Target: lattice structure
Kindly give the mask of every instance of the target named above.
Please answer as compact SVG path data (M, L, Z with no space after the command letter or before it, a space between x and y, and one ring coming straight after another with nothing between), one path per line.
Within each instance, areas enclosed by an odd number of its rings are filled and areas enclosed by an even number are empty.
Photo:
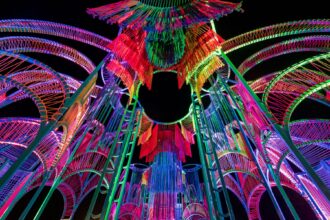
M28 20L0 20L0 32L11 34L18 32L33 36L12 36L0 38L0 219L6 219L25 194L36 190L29 203L20 214L21 219L26 218L45 187L49 189L34 218L39 220L55 191L59 190L64 199L63 219L73 219L88 195L92 195L85 212L85 219L235 219L236 214L232 196L236 197L246 212L249 219L260 219L260 202L264 194L268 195L279 218L287 219L282 207L287 206L295 219L303 217L286 189L292 190L307 203L317 219L329 219L330 213L330 167L330 119L306 114L297 121L294 117L295 110L304 102L317 103L329 112L330 100L330 60L329 20L307 20L285 23L261 28L224 41L208 23L241 8L239 4L220 1L189 0L165 1L139 0L125 0L88 10L88 12L110 23L118 23L123 31L112 41L96 34L75 27L46 21ZM190 113L176 122L162 123L152 120L147 116L139 102L138 91L142 84L151 89L153 74L160 71L177 73L179 89L185 83L192 87ZM53 68L30 57L25 54L38 53L64 58L89 74L83 83L67 73L59 73ZM281 56L312 52L313 56L288 66L280 66L273 73L266 70L248 83L245 79L257 66ZM78 50L55 41L44 39L45 35L72 40L92 46L109 54L97 66L85 55ZM16 116L4 117L7 108L28 100L36 107L38 114L30 117ZM260 43L266 46L252 53L235 66L228 57L232 53L239 53L242 48ZM191 157L194 152L199 154L200 164L185 164L186 157ZM140 152L140 160L147 164L131 164L136 146ZM98 75L102 77L103 85L96 85ZM274 194L275 190L279 191L282 202ZM126 96L130 96L126 104L121 100Z

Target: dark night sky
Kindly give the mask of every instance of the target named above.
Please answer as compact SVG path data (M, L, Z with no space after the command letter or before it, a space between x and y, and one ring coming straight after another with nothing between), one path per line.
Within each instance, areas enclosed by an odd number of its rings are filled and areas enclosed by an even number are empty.
M325 5L327 1L323 0L305 1L299 0L275 0L271 1L265 0L245 0L243 4L244 13L235 12L222 19L216 23L218 32L223 38L227 39L248 31L261 27L282 22L305 19L320 18L329 18L329 8ZM114 25L110 26L101 21L94 19L85 13L86 8L93 7L109 3L109 0L9 0L5 0L1 3L0 12L0 19L23 18L46 20L76 26L99 34L112 39L116 36L118 28ZM177 100L173 105L173 98L178 96L175 92L169 93L163 92L176 85L175 80L167 79L169 84L173 84L158 92L160 96L153 100L150 108L156 115L161 109L164 114L159 116L162 119L166 120L166 114L182 114L182 108L187 108L182 106L189 106L189 101L187 105L187 94L183 101ZM83 79L87 76L71 64L63 65L56 65L58 60L49 59L47 56L41 56L33 55L42 61L46 62L56 70L62 72L72 75L79 79ZM57 40L69 45L73 44L77 48L88 56L97 64L106 54L99 50L73 42L50 37L44 37ZM251 51L243 51L231 57L236 64ZM319 112L315 109L309 109L309 115L316 115L320 116ZM272 69L279 66L276 64L271 64L266 67ZM257 73L252 73L248 76L252 79L259 75ZM278 60L282 65L287 65L288 60ZM298 110L302 114L306 114L305 107ZM29 112L23 112L28 116ZM4 116L1 112L0 117ZM265 197L263 201L268 200Z

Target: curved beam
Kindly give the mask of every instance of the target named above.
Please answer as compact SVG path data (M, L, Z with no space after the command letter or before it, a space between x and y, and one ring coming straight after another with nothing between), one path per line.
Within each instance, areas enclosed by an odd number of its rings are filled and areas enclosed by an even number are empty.
M229 39L222 43L222 49L224 53L229 53L247 46L263 41L285 36L292 35L311 33L325 33L330 32L330 19L319 20L315 19L316 20L305 20L297 21L282 23L278 24L257 29L240 35L233 38Z
M79 51L75 49L57 42L40 38L35 37L21 36L17 36L13 37L6 37L0 38L0 50L16 53L22 53L31 52L47 54L54 55L65 59L71 61L76 64L83 68L87 73L91 73L95 68L95 66L92 61Z
M272 45L261 50L255 53L243 61L238 68L239 72L243 75L258 64L265 61L282 55L286 55L291 53L304 52L310 51L311 52L330 52L330 36L324 35L320 35L318 36L314 36L302 37L290 40L288 40Z
M271 79L268 85L265 89L265 91L263 95L262 100L264 102L267 100L271 89L275 84L277 82L287 74L293 71L294 71L300 67L304 66L304 65L312 63L323 59L327 59L330 58L330 53L325 53L327 54L323 54L315 56L311 58L308 58L280 72L274 77Z
M31 33L44 34L54 36L61 37L73 40L87 44L108 52L111 52L107 47L111 40L94 33L75 27L63 24L53 22L37 20L27 19L12 19L8 20L0 20L0 32L10 32Z
M314 93L319 91L325 88L326 88L330 87L330 79L326 81L318 84L310 88L302 94L296 99L293 102L289 107L287 112L286 113L284 118L284 122L289 122L291 118L292 114L298 105L305 99Z

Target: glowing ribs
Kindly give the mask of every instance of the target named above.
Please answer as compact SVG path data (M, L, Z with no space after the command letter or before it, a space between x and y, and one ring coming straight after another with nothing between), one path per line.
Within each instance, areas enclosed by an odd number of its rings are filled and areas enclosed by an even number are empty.
M15 205L27 192L47 186L51 188L47 198L58 188L65 199L65 206L62 218L72 218L88 194L94 194L85 216L109 219L146 218L221 219L226 213L220 209L223 205L227 206L229 216L233 216L230 194L236 195L251 220L260 218L260 201L263 193L272 193L272 188L290 188L308 202L317 217L326 219L330 212L326 189L319 187L315 174L325 186L329 187L329 162L330 124L328 119L312 119L308 112L303 120L296 121L292 114L303 100L317 101L329 111L329 38L326 34L329 30L329 20L309 20L286 23L262 28L225 41L204 23L240 8L238 4L211 1L187 0L159 2L149 0L139 1L128 0L89 11L110 22L118 22L124 29L120 35L112 41L98 35L73 27L44 21L26 20L6 20L0 22L0 32L21 32L55 36L76 40L108 52L108 56L96 68L87 56L75 49L56 42L35 37L6 37L0 39L0 48L6 52L0 52L0 108L5 110L23 100L31 99L40 113L32 118L16 117L2 117L0 121L0 216L4 218L13 210ZM139 84L144 84L151 88L154 71L176 71L180 88L185 82L193 87L191 113L176 124L159 124L150 120L139 106L137 91ZM90 74L86 81L82 82L24 55L16 54L26 52L49 54L68 59ZM228 63L222 53L240 53L239 48L274 39L269 45L247 57L238 66L243 76L253 78L247 87L241 78L229 75L235 72L232 64ZM281 66L271 73L266 70L257 76L252 75L257 66L289 53L293 55L299 53L318 52L315 56L287 67ZM130 165L136 143L141 145L140 156L153 163L149 165ZM181 165L188 155L192 157L191 146L198 148L201 165ZM105 194L105 200L100 214L94 209L99 193ZM126 92L122 85L127 88L131 99L127 106L120 100ZM96 75L100 68L104 85L95 87ZM295 39L274 43L283 36L305 34ZM287 142L292 143L304 160L291 150ZM281 195L289 207L291 201L282 190ZM31 147L35 147L28 156L20 160ZM199 180L198 171L203 173L203 182ZM256 98L256 93L263 97L262 102ZM40 207L41 214L48 199ZM281 216L281 209L275 205L276 209ZM206 81L211 84L209 88L205 88ZM288 139L283 139L283 129ZM224 195L225 200L220 200L220 194ZM290 210L295 216L295 209Z

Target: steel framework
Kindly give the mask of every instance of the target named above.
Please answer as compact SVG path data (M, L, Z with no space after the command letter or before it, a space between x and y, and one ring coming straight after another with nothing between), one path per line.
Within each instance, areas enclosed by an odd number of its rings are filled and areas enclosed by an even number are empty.
M254 30L225 41L216 32L213 20L240 9L241 5L217 0L173 0L162 2L154 0L123 0L118 2L88 10L89 13L110 23L118 23L122 30L113 41L93 33L75 27L46 21L14 19L0 21L0 32L13 35L17 33L32 34L41 36L9 36L0 39L0 217L5 220L23 196L32 190L36 190L29 203L20 214L20 219L25 219L45 187L50 188L33 219L40 219L55 190L60 191L64 199L63 219L72 219L87 195L92 193L92 198L86 211L86 219L235 219L235 209L229 194L234 194L241 203L250 219L260 219L260 201L263 194L267 193L279 218L287 219L282 209L283 205L288 207L294 220L303 218L284 188L289 188L301 196L309 205L318 219L330 219L330 119L306 114L301 120L293 120L293 115L303 102L319 103L328 112L330 104L330 20L303 20L274 25ZM146 115L139 101L138 91L142 84L151 89L153 74L158 72L171 72L177 74L179 89L186 83L191 87L191 104L189 114L174 122L158 122ZM75 64L90 75L83 81L79 81L67 73L59 73L51 67L26 55L30 53L38 53L61 57ZM256 66L282 56L293 56L298 53L313 55L287 67L280 67L275 73L265 70L252 80L246 80ZM92 46L108 54L96 67L89 58L76 49L55 41L42 38L44 35L68 39ZM2 116L1 110L18 103L23 100L30 100L38 110L40 117ZM235 66L229 57L243 48L260 44L264 45ZM148 164L132 164L133 153L136 146L140 146L140 159ZM193 152L198 152L201 164L185 164L186 157L191 157ZM95 207L101 194L105 198L100 212ZM274 188L279 191L284 204L279 204L279 199L274 194ZM103 85L96 85L98 76L102 79ZM128 101L124 104L121 99L128 95Z

